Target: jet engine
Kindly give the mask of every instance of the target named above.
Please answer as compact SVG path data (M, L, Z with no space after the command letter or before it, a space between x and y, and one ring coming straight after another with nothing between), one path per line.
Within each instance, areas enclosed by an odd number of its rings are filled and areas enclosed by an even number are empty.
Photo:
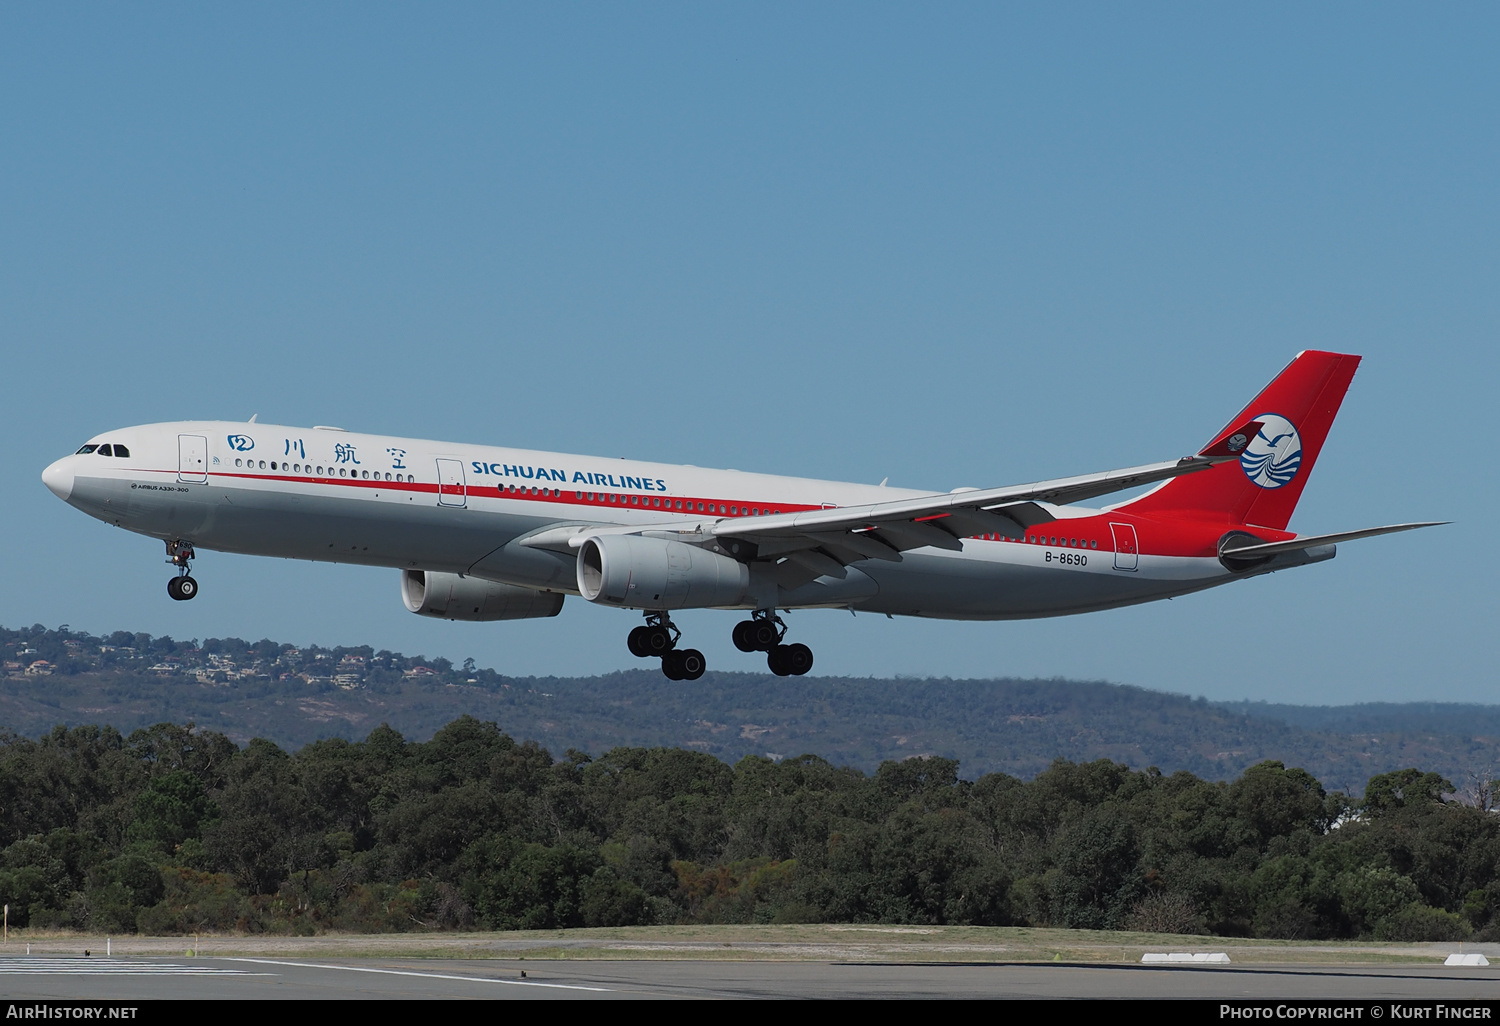
M590 602L648 610L662 610L734 606L742 602L750 587L749 567L725 556L691 544L635 535L602 535L586 539L577 556L577 581L580 594Z
M401 589L403 601L409 611L425 616L461 621L490 621L550 617L559 614L564 601L564 594L543 592L528 588L487 581L457 574L406 569L402 571Z

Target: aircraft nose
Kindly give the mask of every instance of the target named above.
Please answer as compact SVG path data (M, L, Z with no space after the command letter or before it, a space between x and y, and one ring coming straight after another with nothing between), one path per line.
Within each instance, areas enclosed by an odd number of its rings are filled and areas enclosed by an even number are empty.
M55 462L45 469L42 475L42 480L46 487L61 499L66 501L70 498L73 488L75 475L67 457Z

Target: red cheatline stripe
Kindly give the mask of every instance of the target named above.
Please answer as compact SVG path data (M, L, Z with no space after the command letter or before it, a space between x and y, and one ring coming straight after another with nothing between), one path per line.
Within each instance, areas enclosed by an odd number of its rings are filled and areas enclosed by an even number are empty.
M560 488L554 496L550 486L532 494L528 484L512 494L502 486L465 485L463 492L469 496L609 508L629 508L684 515L726 517L750 516L752 508L763 511L759 515L768 515L774 512L797 512L825 507L809 504L728 502L715 498L679 496L659 496L666 502L693 503L693 510L630 503L630 497L651 498L644 492L593 492L595 499L578 498L591 493L575 488ZM424 482L391 481L276 473L252 474L210 470L212 476L245 480L397 489L421 493L460 494L456 487ZM176 475L177 471L155 471L159 473ZM704 504L704 510L695 509L698 503ZM711 505L717 510L711 513L706 508ZM728 512L732 506L737 512Z
M1015 540L979 535L971 539L1085 549L1088 541L1098 540L1097 552L1114 551L1110 523L1132 523L1140 529L1139 553L1145 555L1210 558L1217 557L1217 539L1232 526L1164 518L1154 519L1117 513L1055 522ZM641 492L593 492L595 499L578 498L590 492L573 488L559 489L555 497L550 487L533 495L528 484L525 491L507 492L499 486L467 485L465 494L478 498L554 503L566 506L651 511L680 516L731 518L751 515L750 509L786 513L827 508L819 505L784 503L746 503L694 496L661 496L663 502L703 503L704 510L633 505L628 501L631 496L650 498ZM383 481L296 474L248 474L214 470L208 474L222 478L396 490L415 493L440 494L438 483ZM1291 532L1256 529L1268 542L1295 538ZM145 471L177 477L178 470ZM949 514L936 514L919 520L937 520ZM1069 540L1083 540L1086 544L1069 546ZM1065 530L1067 537L1048 533ZM732 505L737 512L727 512Z

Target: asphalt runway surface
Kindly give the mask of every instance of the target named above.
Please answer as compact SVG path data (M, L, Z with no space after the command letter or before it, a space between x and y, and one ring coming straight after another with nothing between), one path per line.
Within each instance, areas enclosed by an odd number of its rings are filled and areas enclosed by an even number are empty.
M1115 999L1500 1001L1500 968L1281 966L1158 966L1010 963L973 964L651 960L577 961L390 959L97 958L0 957L0 999L98 1001L327 999L331 1000L468 999L854 999L867 998L968 999Z

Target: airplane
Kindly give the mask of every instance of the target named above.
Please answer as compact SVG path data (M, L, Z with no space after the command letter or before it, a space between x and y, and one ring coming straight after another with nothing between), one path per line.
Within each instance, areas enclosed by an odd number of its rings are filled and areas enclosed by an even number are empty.
M67 503L104 522L162 540L175 571L166 588L172 600L191 600L200 590L189 569L198 549L397 568L404 605L413 613L463 622L556 616L567 596L645 614L626 640L634 656L658 658L668 679L695 680L706 670L701 651L683 647L671 613L696 607L749 611L731 632L738 650L763 653L776 676L804 675L814 664L808 645L788 642L782 611L818 608L965 620L1003 620L1078 614L1172 597L1334 557L1337 543L1437 524L1407 523L1328 534L1300 535L1286 529L1361 357L1304 350L1196 455L1131 468L1007 487L929 491L353 433L340 428L201 421L154 424L104 432L42 472L44 485ZM1086 509L1081 502L1150 485L1150 491L1118 504Z

